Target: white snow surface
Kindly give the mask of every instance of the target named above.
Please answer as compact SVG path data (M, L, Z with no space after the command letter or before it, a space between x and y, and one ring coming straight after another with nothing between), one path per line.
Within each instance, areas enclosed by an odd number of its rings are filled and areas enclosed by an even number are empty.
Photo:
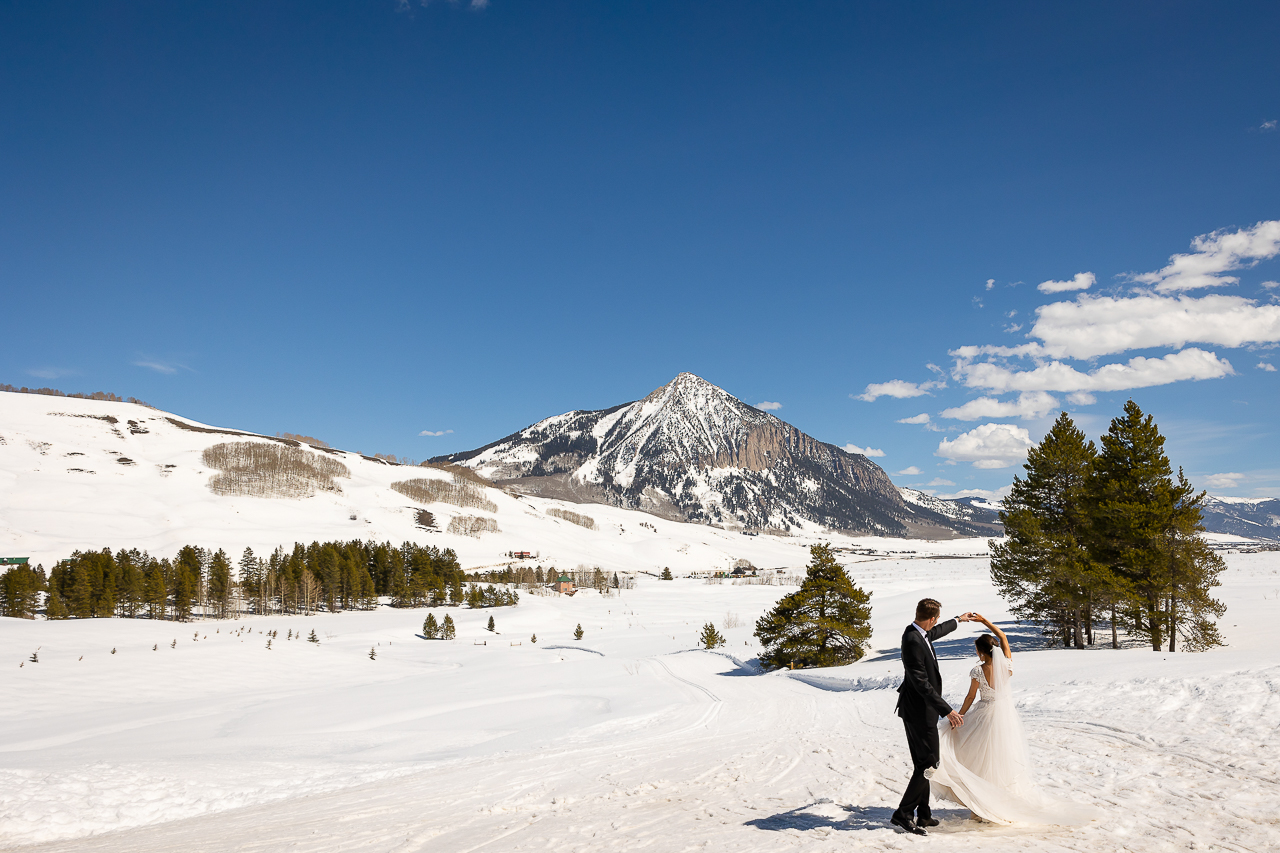
M447 609L459 625L455 642L420 640L424 608L172 623L113 619L53 622L0 618L0 847L55 851L627 851L849 849L900 850L935 842L903 835L886 824L911 770L902 725L892 712L900 676L898 641L920 596L938 597L949 614L975 608L1013 631L1017 693L1039 778L1051 793L1095 808L1100 819L1084 828L1000 827L973 823L962 808L936 803L947 850L1280 850L1280 659L1280 552L1225 553L1223 647L1203 654L1152 652L1149 648L1048 650L1013 622L989 580L985 540L931 542L830 537L834 545L877 549L878 554L840 554L852 578L873 593L872 652L844 668L761 673L751 624L792 588L638 576L638 587L607 598L589 590L571 597L524 595L515 609ZM346 456L342 492L297 501L216 497L207 489L199 449L234 437L193 433L148 420L145 436L53 412L161 418L154 409L0 393L0 549L51 561L77 547L144 547L164 557L186 543L265 551L296 539L405 538L457 548L467 568L500 562L500 551L529 547L556 562L644 572L669 564L678 576L745 557L758 566L800 568L810 539L742 535L601 506L574 507L595 517L602 529L591 531L544 516L555 503L490 492L502 532L476 540L414 530L411 504L386 484L423 473ZM938 645L946 693L958 705L966 689L976 630L964 625ZM694 650L699 629L711 620L729 640L716 652ZM432 504L439 526L456 508ZM285 637L316 630L320 644Z
M178 623L138 620L0 621L0 844L31 849L93 851L244 850L789 850L821 842L839 849L899 849L916 842L885 825L910 770L902 728L892 713L900 667L895 648L915 601L926 592L942 598L949 612L973 606L1002 622L1006 615L988 580L985 558L861 557L848 570L874 593L874 651L859 663L839 668L760 674L750 625L786 588L649 578L619 595L524 596L517 608L451 611L460 628L456 642L418 640L422 609ZM1224 588L1226 648L1199 655L1156 653L1144 648L1018 651L1015 686L1041 780L1053 793L1096 808L1099 821L1075 829L975 825L963 809L938 803L947 849L1110 850L1280 850L1279 668L1273 653L1280 639L1280 558L1265 554L1229 554ZM974 630L964 627L938 645L947 695L958 704L966 687ZM720 653L692 650L703 622L724 623L727 612L741 617ZM323 642L286 641L286 632L314 630ZM262 631L281 632L269 651ZM499 634L483 629L492 614Z

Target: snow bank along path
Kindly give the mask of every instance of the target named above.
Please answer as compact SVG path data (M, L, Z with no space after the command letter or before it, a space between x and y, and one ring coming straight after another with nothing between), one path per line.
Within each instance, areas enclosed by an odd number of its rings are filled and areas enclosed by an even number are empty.
M457 642L428 642L415 638L425 612L381 608L375 612L182 624L118 620L53 623L0 619L0 846L67 851L431 851L788 850L824 843L831 849L906 849L923 842L955 849L1102 850L1280 850L1280 660L1280 554L1230 555L1224 590L1227 648L1200 655L1157 654L1145 649L1019 652L1015 684L1042 780L1058 794L1097 807L1103 820L1080 829L998 828L973 824L962 809L939 809L941 839L922 841L885 826L910 771L900 723L892 714L898 667L893 648L917 598L935 593L949 610L978 609L999 620L1007 616L989 585L986 560L882 560L853 564L851 574L874 590L875 652L859 664L827 670L757 674L749 624L785 589L649 579L618 597L524 598L518 608L492 610L500 635L482 629L490 611L451 611L460 625ZM947 693L962 698L974 634L967 626L939 645ZM689 650L705 620L722 625L728 612L742 618L723 654ZM286 639L287 632L315 628L321 644ZM38 645L40 662L18 666ZM267 651L265 630L280 631ZM587 635L570 639L579 621Z

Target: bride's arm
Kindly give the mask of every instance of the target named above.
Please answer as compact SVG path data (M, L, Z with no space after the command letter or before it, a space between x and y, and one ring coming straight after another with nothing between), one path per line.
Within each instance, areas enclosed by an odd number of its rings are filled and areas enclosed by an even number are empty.
M1000 642L1002 650L1006 658L1011 660L1012 656L1011 648L1006 635L1002 630L985 617L978 614L974 614L982 623L996 635Z
M967 713L971 706L979 690L979 685L977 679L971 679L971 686L960 710L961 717Z

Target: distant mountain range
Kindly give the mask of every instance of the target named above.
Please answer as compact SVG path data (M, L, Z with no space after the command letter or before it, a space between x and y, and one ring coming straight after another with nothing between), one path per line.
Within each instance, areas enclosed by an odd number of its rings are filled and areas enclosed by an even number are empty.
M1237 498L1208 496L1202 511L1205 528L1211 532L1272 541L1280 541L1280 498Z
M807 524L857 534L933 537L963 535L1000 535L992 509L973 502L947 501L894 485L882 469L866 457L820 441L690 373L683 373L639 401L593 411L575 411L553 416L479 449L437 457L430 461L464 466L505 487L548 497L640 509L662 517L765 532L786 530Z

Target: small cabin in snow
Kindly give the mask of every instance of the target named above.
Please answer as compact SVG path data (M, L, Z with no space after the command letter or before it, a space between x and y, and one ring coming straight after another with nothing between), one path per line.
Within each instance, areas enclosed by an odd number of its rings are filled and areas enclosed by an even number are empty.
M567 575L561 574L552 583L552 588L559 593L573 594L575 590L573 582Z

